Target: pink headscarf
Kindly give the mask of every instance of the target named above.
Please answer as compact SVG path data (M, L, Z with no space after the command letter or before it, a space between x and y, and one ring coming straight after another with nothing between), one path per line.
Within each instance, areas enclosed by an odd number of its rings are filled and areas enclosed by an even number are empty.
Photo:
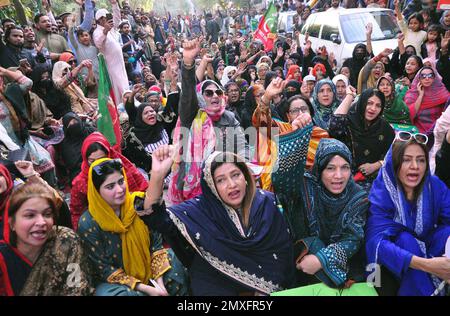
M441 105L445 103L450 95L447 89L443 83L441 78L438 74L438 72L431 67L424 67L418 71L411 85L411 88L407 92L404 98L405 102L409 108L414 107L416 101L419 95L419 92L417 87L420 81L420 75L424 69L428 69L432 70L435 76L433 83L430 87L424 89L424 96L422 100L421 109L427 109L436 107Z
M221 89L216 82L215 82L211 80L206 80L199 84L198 84L196 88L199 105L208 115L211 119L212 121L216 122L220 119L224 112L226 107L226 103L224 97L220 98L221 102L220 107L218 110L213 110L210 108L206 107L206 102L203 96L202 92L206 86L206 85L213 84L218 88L216 89Z

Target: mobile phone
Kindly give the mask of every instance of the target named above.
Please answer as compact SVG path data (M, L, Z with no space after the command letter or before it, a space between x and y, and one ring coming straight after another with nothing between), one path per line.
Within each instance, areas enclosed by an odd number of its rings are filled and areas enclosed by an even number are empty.
M106 20L108 21L113 19L113 15L111 13L107 13L106 16Z

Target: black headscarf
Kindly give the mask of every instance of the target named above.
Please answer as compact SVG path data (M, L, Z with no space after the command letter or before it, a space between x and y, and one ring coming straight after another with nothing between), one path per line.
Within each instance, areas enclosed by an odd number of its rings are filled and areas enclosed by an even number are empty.
M152 72L159 81L161 73L162 72L166 69L165 68L161 62L161 58L159 55L155 54L152 57L151 62L151 66Z
M349 127L351 131L352 139L353 151L355 166L359 166L365 163L372 163L377 161L383 159L394 139L395 135L394 131L390 125L382 117L385 105L385 101L384 94L377 90L371 88L364 91L361 95L357 103L352 106L348 115L349 119ZM373 123L368 127L365 121L365 112L368 100L368 99L375 95L380 99L382 108L380 113Z
M29 135L28 130L31 126L31 123L28 117L26 104L24 99L23 92L18 84L14 83L9 83L4 91L4 95L11 104L14 109L19 120L19 127L18 125L19 130L15 130L16 134L21 141L24 142L28 139Z
M366 63L367 62L367 58L370 57L367 51L367 48L365 44L360 43L355 46L355 47L352 54L352 58L346 60L343 64L343 66L349 67L350 71L350 81L351 85L356 87L358 78L360 71ZM364 48L364 53L360 55L357 55L356 51L360 48Z
M147 106L152 106L148 103L141 103L137 109L137 114L134 123L134 132L137 138L144 144L151 144L156 142L161 139L161 133L164 128L164 124L163 123L158 116L158 109L155 109L157 118L157 121L155 125L149 125L145 123L142 119L142 114Z
M52 113L55 119L59 119L67 113L71 111L71 100L69 96L63 90L56 87L53 82L51 78L51 69L45 64L37 64L33 70L31 74L31 78L34 82L33 87L33 92L37 94L45 103L47 107ZM45 72L49 72L49 79L45 80L42 80L42 76Z
M69 112L63 116L63 129L65 137L62 143L62 157L66 167L73 175L70 180L80 172L81 168L82 158L81 151L82 145L87 136L95 131L94 127L82 121L80 117L75 113ZM70 126L68 126L72 119L76 119L77 123Z
M301 89L301 85L298 81L294 80L290 80L286 85L284 90L286 99L288 99L293 96L295 95L299 95L301 94L300 87ZM294 90L295 88L295 91L287 91L290 90Z

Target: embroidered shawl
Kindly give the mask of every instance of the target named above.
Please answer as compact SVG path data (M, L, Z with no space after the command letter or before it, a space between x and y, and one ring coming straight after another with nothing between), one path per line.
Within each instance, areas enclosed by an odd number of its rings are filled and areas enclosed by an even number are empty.
M202 194L198 197L168 208L170 217L184 237L198 253L203 258L220 273L224 274L243 285L266 294L285 288L292 279L293 264L292 251L292 243L289 238L288 230L281 213L276 204L272 193L256 189L250 211L248 229L244 228L236 211L222 202L216 190L211 172L211 164L220 152L214 152L205 162L201 182ZM252 175L248 169L245 171L247 177ZM234 154L226 154L238 158Z

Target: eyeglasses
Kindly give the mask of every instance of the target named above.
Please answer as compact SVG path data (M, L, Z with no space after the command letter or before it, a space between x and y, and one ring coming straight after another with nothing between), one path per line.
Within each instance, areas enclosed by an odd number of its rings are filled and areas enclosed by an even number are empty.
M428 141L428 139L427 135L420 133L413 134L409 132L405 131L400 131L402 132L398 132L396 136L396 140L406 142L412 139L413 138L417 143L426 145Z
M110 166L114 168L114 169L121 170L123 165L121 159L117 158L118 159L107 160L97 165L92 168L95 173L99 176L102 176L104 173L104 167L106 166Z
M300 112L305 113L309 111L308 107L301 107L299 108L294 108L290 110L289 109L289 113L290 113L294 115L296 115L300 113Z
M426 78L430 79L435 77L434 73L426 73L428 74L421 73L420 76L421 79L428 79Z
M67 63L70 65L77 64L77 60L73 59L71 61L70 59Z
M207 97L213 97L214 93L219 97L223 96L224 92L220 89L216 89L218 90L206 90L204 91L204 95Z

